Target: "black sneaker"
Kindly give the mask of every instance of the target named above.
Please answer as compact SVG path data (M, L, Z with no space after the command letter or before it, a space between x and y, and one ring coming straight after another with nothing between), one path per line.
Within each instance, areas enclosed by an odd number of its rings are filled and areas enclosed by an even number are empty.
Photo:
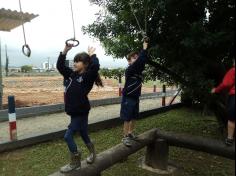
M232 139L228 139L228 138L225 140L225 144L228 146L233 146L234 140Z
M128 136L130 139L131 140L136 140L137 138L137 136L131 133L132 134L128 134Z

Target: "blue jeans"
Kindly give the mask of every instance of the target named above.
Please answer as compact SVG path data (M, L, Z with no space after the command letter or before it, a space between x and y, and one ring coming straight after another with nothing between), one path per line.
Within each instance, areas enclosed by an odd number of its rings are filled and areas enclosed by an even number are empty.
M91 143L91 141L88 135L88 115L84 115L82 116L75 116L71 117L71 122L69 126L68 125L68 129L65 134L64 138L67 144L70 151L70 152L74 153L78 152L77 146L73 138L74 134L78 132L86 145Z

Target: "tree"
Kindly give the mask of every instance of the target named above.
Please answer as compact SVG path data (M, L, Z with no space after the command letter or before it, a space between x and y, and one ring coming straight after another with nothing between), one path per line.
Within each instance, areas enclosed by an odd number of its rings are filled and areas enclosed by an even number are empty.
M7 51L7 45L5 45L5 49L6 59L5 67L6 77L8 77L9 69L9 59Z
M25 65L21 67L21 72L26 73L28 73L32 71L32 66L26 65Z
M9 60L8 56L6 56L6 60L5 67L6 77L8 77L9 69Z
M147 35L151 38L149 51L150 59L147 70L150 75L170 84L177 84L181 86L184 92L183 100L190 104L195 103L207 104L212 98L209 92L212 87L220 82L225 72L229 67L233 56L234 42L234 20L235 2L232 0L180 0L144 0L136 1L132 0L133 7L144 30L146 25ZM105 48L108 55L112 55L116 58L124 58L131 51L138 50L141 44L142 36L135 19L131 12L130 1L122 0L92 0L92 2L102 8L95 22L83 28L84 32L96 38L98 38ZM210 14L208 18L207 12Z
M110 78L108 79L113 79L111 78L118 80L119 80L119 78L124 76L125 72L125 69L121 68L113 69L104 68L100 70L101 75L105 77L105 79Z

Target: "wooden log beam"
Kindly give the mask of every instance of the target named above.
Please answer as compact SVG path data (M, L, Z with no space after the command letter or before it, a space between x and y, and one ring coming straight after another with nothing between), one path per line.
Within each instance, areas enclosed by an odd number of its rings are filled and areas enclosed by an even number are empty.
M156 134L157 129L153 129L151 130L146 132L139 136L138 140L133 142L133 146L130 148L127 147L122 144L116 146L98 155L97 159L95 163L91 165L87 165L86 162L82 162L82 167L80 170L71 172L70 174L63 174L59 172L57 172L49 176L96 176L101 174L101 172L124 160L124 158L126 158L132 154L136 153L138 151L148 145L152 143L156 138Z
M210 138L192 136L184 134L179 134L168 132L161 131L157 130L157 137L163 139L167 140L168 144L171 146L179 147L187 149L195 150L197 151L204 152L215 155L223 157L230 159L235 160L235 146L229 147L226 146L223 141L219 140L209 139Z

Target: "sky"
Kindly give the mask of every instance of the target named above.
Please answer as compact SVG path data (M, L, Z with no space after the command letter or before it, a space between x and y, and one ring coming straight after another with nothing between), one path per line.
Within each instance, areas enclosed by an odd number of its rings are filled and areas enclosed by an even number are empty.
M31 65L40 67L42 63L47 61L49 57L51 63L55 63L60 52L64 47L65 40L73 37L72 21L71 17L70 4L70 0L21 0L23 12L38 14L40 16L25 24L27 43L29 44L32 51L32 55L29 59L23 55L21 51L22 46L24 43L22 28L18 27L10 32L0 32L0 36L2 43L2 62L5 63L5 54L4 45L7 45L10 62L10 66L14 66ZM99 11L99 7L90 4L89 0L72 0L73 4L76 32L76 38L79 39L80 43L79 47L75 48L68 54L68 59L72 59L77 52L87 51L88 46L93 46L96 48L96 52L100 60L101 67L115 68L116 67L125 67L128 63L124 60L115 60L110 56L106 56L104 50L98 41L82 33L81 27L92 23L97 19L95 14ZM19 0L0 0L0 8L15 10L19 11Z

